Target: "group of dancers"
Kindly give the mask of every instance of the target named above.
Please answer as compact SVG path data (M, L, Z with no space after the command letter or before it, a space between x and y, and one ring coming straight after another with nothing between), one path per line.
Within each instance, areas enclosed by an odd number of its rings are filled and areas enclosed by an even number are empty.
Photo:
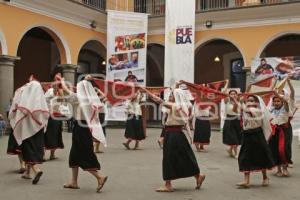
M107 96L96 85L92 76L88 75L76 85L76 91L65 83L64 79L58 74L54 80L59 83L49 88L45 93L40 83L31 76L27 84L18 89L15 93L9 114L9 118L13 131L9 137L7 153L18 155L20 162L20 171L23 179L31 179L31 169L35 173L32 184L37 184L44 172L38 166L46 160L45 151L50 149L50 160L55 159L55 150L64 148L62 137L62 121L64 114L70 114L74 121L72 132L72 144L69 156L69 166L72 171L72 180L62 187L70 189L79 189L78 180L79 168L92 174L96 179L98 184L95 191L100 192L108 179L108 177L102 174L100 164L95 153L100 153L100 144L107 147L104 122L105 118L104 104L108 101ZM288 165L292 163L292 150L291 146L293 134L290 122L294 111L294 89L288 79L288 84L290 88L290 93L284 90L276 90L271 98L270 105L266 105L260 96L253 94L244 95L235 90L229 90L227 95L223 102L225 121L223 127L223 143L229 146L228 151L229 155L238 159L239 169L245 176L244 180L236 185L240 188L248 188L250 184L250 172L261 171L263 175L262 186L269 186L269 180L266 171L277 166L277 176L284 177L289 177ZM127 100L126 107L127 116L126 127L124 136L126 140L123 144L126 149L131 149L130 142L135 141L134 149L140 149L140 142L146 138L141 107L144 94L162 106L163 118L163 129L158 142L163 150L162 168L164 185L155 191L160 192L174 192L172 181L181 178L194 177L196 182L195 189L200 189L206 177L200 170L196 157L191 145L194 144L198 152L208 151L203 147L210 144L211 130L210 118L212 107L200 105L196 102L192 102L185 91L178 86L185 83L181 81L176 84L175 88L171 90L166 98L162 98L152 93L146 88L137 86L138 90ZM67 105L71 105L72 110L66 109Z

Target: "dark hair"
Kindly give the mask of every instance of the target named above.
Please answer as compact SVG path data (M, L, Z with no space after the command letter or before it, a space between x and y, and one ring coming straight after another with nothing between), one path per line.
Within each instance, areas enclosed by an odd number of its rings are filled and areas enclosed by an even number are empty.
M264 61L266 62L266 60L267 59L263 58L260 60L261 62Z
M228 94L231 94L233 92L237 94L239 93L235 90L230 90Z
M97 87L97 85L94 80L90 80L89 82L91 83L93 87Z
M284 102L283 101L283 99L282 98L278 96L275 96L272 98L273 102L275 98L276 100L276 98L281 100L280 101Z
M246 98L249 99L251 97L253 97L258 104L259 102L259 100L257 96L253 95L250 95Z

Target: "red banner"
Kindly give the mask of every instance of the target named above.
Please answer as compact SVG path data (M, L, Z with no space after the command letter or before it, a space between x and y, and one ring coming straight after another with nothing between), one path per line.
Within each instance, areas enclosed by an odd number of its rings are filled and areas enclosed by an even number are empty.
M153 94L157 96L161 96L159 95L166 89L168 88L166 87L146 87L147 90Z
M246 97L248 97L246 96L253 95L260 96L263 100L266 106L267 105L270 103L271 98L275 95L276 95L276 92L274 91L267 91L265 92L249 93L244 93L240 95Z
M213 89L200 85L194 84L184 81L182 82L187 85L188 88L193 95L197 104L210 103L220 103L222 99L226 98L228 95L224 93L217 90ZM206 106L200 106L203 108L208 107Z
M260 87L262 88L266 88L266 90L270 89L274 86L275 80L275 79L274 75L271 76L266 78L255 82L251 84L248 86L247 91L250 92L253 85L254 86Z
M206 86L212 89L220 91L224 88L227 88L229 80L228 82L228 80L224 80L222 81L218 81L205 84L208 85Z
M132 84L121 82L108 81L106 80L94 79L95 82L98 87L105 95L108 101L113 105L124 101L130 98L138 91L139 87Z

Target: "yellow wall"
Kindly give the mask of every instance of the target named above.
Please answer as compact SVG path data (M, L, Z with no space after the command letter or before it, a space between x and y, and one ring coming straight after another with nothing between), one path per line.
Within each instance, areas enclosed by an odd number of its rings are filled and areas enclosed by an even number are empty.
M77 60L81 47L88 41L92 39L100 41L105 47L106 41L106 35L102 33L99 33L89 29L84 28L74 25L58 20L42 15L34 13L21 9L14 7L8 5L0 4L0 32L2 32L5 37L8 48L8 55L12 56L16 56L19 43L25 33L29 30L34 27L44 26L51 30L65 41L67 47L66 48L70 53L71 60L67 64L77 64ZM62 58L62 65L68 62Z
M134 0L108 0L107 3L107 9L113 10L128 11L134 11Z

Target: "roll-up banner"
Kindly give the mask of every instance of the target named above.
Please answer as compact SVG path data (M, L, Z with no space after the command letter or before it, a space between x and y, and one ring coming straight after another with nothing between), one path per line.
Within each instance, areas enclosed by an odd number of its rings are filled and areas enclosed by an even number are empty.
M166 0L166 4L165 39L165 75L164 79L165 83L165 86L173 86L175 82L180 80L184 80L192 82L194 81L194 56L195 34L195 0Z
M107 71L106 79L109 80L131 82L135 82L144 87L146 83L146 66L147 44L148 15L149 14L108 10L107 29L107 66L106 73ZM125 113L125 104L121 104L116 106L108 106L107 109L106 120L115 121L125 121L127 117Z

